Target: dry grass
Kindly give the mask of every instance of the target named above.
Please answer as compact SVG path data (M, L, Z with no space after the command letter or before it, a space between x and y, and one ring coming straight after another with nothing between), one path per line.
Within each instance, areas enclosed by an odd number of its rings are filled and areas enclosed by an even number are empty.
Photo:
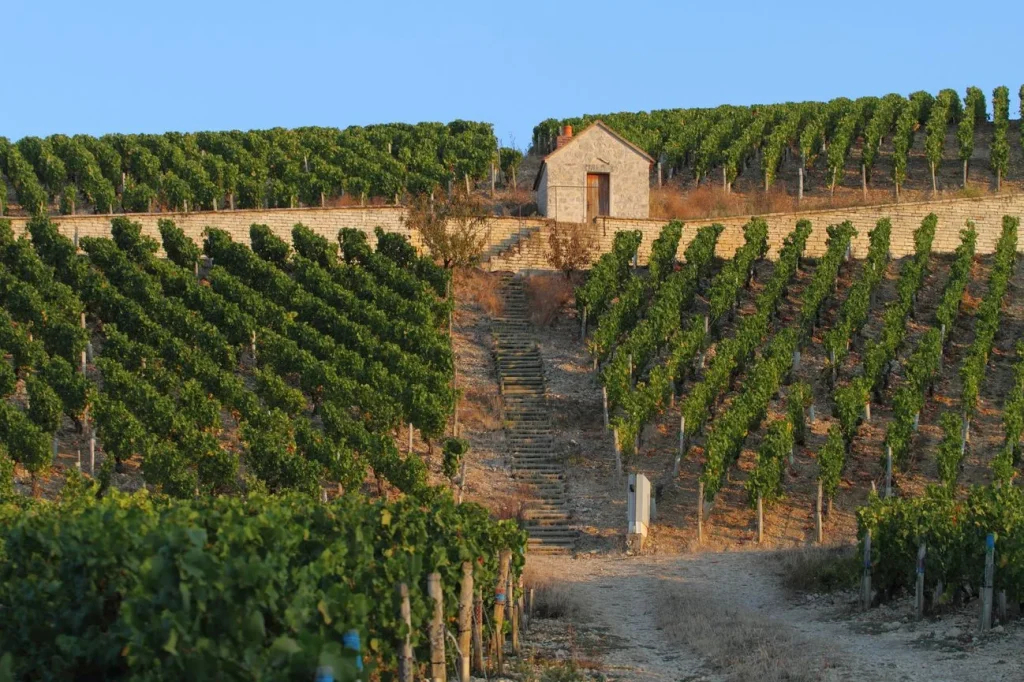
M505 495L491 499L488 503L493 518L500 520L515 520L521 527L525 525L526 519L525 515L530 503L536 499L531 486L520 483L516 485Z
M572 299L574 295L574 285L572 280L561 273L532 274L525 278L525 289L532 322L539 327L549 327L556 321L561 311Z
M500 278L498 274L484 271L477 268L456 269L453 280L455 295L458 300L466 302L477 307L492 318L500 316L503 311L503 300L500 290Z
M524 584L534 589L534 618L564 619L579 623L581 618L586 616L581 597L577 595L575 586L562 580L550 567L540 562L531 561L526 564L524 571Z
M501 397L495 393L472 387L462 389L463 393L459 406L459 415L461 423L467 429L484 432L497 430L502 427L501 416Z
M799 641L784 628L774 626L769 617L747 609L731 608L707 597L698 590L682 589L666 593L656 618L666 637L673 643L691 650L702 657L728 680L766 682L808 682L823 679L823 670L829 667L828 661L819 655L812 657L805 642Z
M719 185L706 184L691 190L676 185L669 185L652 189L650 195L650 213L652 218L671 219L690 219L777 213L891 204L897 203L894 192L886 189L869 189L865 195L860 189L838 188L833 196L826 192L807 195L798 203L797 197L778 185L769 190L744 193L734 191L727 194ZM963 198L975 198L992 194L991 189L978 185L972 185L965 189L940 190L936 195L929 190L901 190L900 201L906 202Z
M855 550L851 545L838 547L806 547L776 552L773 556L779 563L785 588L795 592L828 592L856 587L859 576L859 566Z

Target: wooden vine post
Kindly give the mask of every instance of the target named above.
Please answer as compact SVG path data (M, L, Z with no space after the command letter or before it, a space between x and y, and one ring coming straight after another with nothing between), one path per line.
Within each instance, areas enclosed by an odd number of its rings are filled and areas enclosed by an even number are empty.
M757 502L757 543L760 544L763 542L763 529L764 525L763 516L763 499L761 495L758 495Z
M885 482L885 499L889 499L892 494L892 449L890 445L886 445L886 459Z
M919 620L923 618L924 612L924 602L925 600L924 593L926 544L922 541L919 546L916 565L916 586L915 595L916 617Z
M482 594L476 588L473 603L472 642L473 651L472 660L473 671L479 676L485 675L483 636L483 603Z
M864 541L864 554L863 559L862 582L861 588L862 592L862 601L864 610L870 609L872 598L872 589L871 585L872 577L871 538L870 528L866 533Z
M822 517L823 495L823 484L820 478L818 481L817 490L815 510L816 543L820 545L823 544L823 521Z
M443 596L440 573L434 572L428 575L428 596L433 603L433 611L429 627L429 634L431 657L431 679L435 682L446 682L445 639Z
M473 567L471 562L463 562L462 567L462 576L458 612L459 678L461 682L470 682L470 661L472 630L474 592L473 587Z
M993 595L994 573L994 556L995 538L993 533L988 533L986 539L985 563L982 592L981 596L982 600L981 619L980 627L983 632L991 629L992 619Z
M603 420L605 429L609 429L609 418L608 397L607 386L602 386L603 414Z
M504 635L503 631L505 610L507 595L506 591L509 578L509 573L511 558L511 551L506 549L501 551L499 555L499 571L495 588L495 603L492 624L493 629L492 644L492 654L491 659L499 675L503 673L503 655Z
M681 412L680 416L679 447L674 461L673 470L673 477L678 477L682 458L685 453L685 415Z
M703 525L704 503L704 484L702 480L698 483L697 528L697 540L700 545L703 541Z
M404 582L397 586L400 602L400 609L399 614L400 622L405 624L405 636L399 644L398 677L399 682L414 682L414 673L413 650L411 644L411 607L408 587Z
M519 636L518 625L519 627L518 610L518 602L515 596L514 583L510 574L507 585L507 603L508 617L511 628L511 636L512 650L514 654L518 655L520 650Z

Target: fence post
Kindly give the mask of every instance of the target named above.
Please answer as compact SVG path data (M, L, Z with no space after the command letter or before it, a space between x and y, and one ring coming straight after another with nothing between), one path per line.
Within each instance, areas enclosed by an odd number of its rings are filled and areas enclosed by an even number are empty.
M621 474L623 469L622 466L622 461L620 444L618 430L616 427L613 431L614 443L615 459L616 473Z
M989 630L991 626L993 599L994 565L994 556L995 538L993 533L988 533L986 539L986 545L984 578L982 592L982 606L980 627L983 632Z
M925 566L926 546L924 542L921 542L918 550L916 570L916 618L919 620L923 618L924 612L924 603L925 599L924 594Z
M467 561L462 564L462 576L458 612L459 676L460 682L470 682L470 660L473 610L473 568L472 563Z
M820 545L823 544L823 521L822 517L823 495L823 484L821 480L818 480L815 510L816 543Z
M588 306L584 306L582 314L581 325L581 342L585 342L587 330Z
M674 463L673 470L673 477L678 477L681 464L681 460L685 452L685 415L681 413L680 418L679 447Z
M862 578L862 597L864 610L870 609L871 603L871 595L872 591L871 584L872 563L871 554L871 532L870 528L866 533L864 544L863 571Z
M703 543L703 524L704 502L704 484L702 481L698 483L698 507L697 536L698 544Z
M508 615L511 627L511 641L513 654L518 655L520 651L519 636L518 602L515 596L515 584L510 575L507 585L507 589L508 601L507 600Z
M511 550L501 550L499 557L499 572L495 589L495 602L492 626L494 630L492 640L492 660L496 666L497 674L503 674L503 654L504 636L503 631L505 608L507 597L506 591L511 557Z
M428 577L428 595L433 603L433 612L429 627L429 633L431 656L431 679L435 682L446 682L445 644L444 635L445 635L443 597L440 574L434 571Z
M483 675L485 672L484 659L483 632L483 604L482 595L479 590L475 590L473 606L472 640L473 650L473 658L472 663L473 671L478 675Z
M761 495L758 495L757 504L757 543L760 544L763 542L763 499Z
M892 448L888 444L886 447L886 460L885 483L885 498L888 499L892 496Z
M602 386L603 412L603 418L605 430L609 428L609 418L608 399L607 386Z
M397 586L400 600L400 620L405 624L406 634L399 647L399 671L398 678L400 682L413 682L414 677L413 664L413 652L411 644L411 608L408 587L404 582Z

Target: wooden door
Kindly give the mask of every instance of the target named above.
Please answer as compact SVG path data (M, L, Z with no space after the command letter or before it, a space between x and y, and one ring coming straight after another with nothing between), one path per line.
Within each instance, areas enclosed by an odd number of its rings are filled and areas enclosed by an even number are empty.
M586 218L588 223L593 222L597 216L608 216L610 212L610 186L608 173L588 173L586 181Z

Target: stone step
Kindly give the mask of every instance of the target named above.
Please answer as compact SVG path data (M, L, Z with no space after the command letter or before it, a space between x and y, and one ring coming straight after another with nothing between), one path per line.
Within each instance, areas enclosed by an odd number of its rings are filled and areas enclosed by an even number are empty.
M533 527L557 527L566 528L570 526L572 522L566 515L559 518L549 517L542 517L526 515L524 518L526 522L525 526L528 528Z
M554 524L525 524L525 529L529 533L531 538L574 538L576 535L576 530L572 528L570 524L565 522Z

